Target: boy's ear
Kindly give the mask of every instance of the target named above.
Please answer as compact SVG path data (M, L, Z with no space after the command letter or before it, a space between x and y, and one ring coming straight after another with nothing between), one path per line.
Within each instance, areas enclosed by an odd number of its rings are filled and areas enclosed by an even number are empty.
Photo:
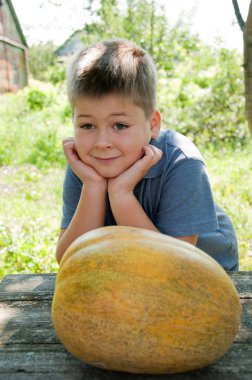
M151 137L155 140L158 136L160 131L161 125L161 116L160 112L156 109L153 113L150 120Z

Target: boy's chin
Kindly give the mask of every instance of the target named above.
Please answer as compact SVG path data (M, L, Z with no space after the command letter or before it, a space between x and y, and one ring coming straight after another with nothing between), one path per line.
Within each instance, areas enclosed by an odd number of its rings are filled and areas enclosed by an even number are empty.
M105 168L104 166L103 168L99 167L95 167L95 171L96 170L98 174L107 179L111 179L115 178L119 176L125 172L129 169L134 165L136 161L135 161L128 163L128 165L120 165L119 167L114 166L112 169L112 166Z
M108 173L101 172L97 173L99 174L103 177L108 180L111 179L118 177L121 173L122 172L116 173L110 173L112 174Z
M125 171L126 169L124 170L100 170L98 171L97 169L98 174L107 179L108 181L108 179L112 179L117 177Z

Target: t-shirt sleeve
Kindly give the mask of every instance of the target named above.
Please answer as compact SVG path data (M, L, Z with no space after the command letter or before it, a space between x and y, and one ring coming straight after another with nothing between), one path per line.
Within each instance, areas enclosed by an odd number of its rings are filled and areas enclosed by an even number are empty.
M174 237L183 236L199 235L218 228L218 223L216 215L214 202L208 175L204 163L200 160L187 158L173 168L167 175L163 183L158 209L156 215L156 227L163 233Z
M63 186L62 199L63 197L62 215L60 227L63 229L66 229L70 223L78 204L82 187L82 183L72 170L68 164L66 171Z

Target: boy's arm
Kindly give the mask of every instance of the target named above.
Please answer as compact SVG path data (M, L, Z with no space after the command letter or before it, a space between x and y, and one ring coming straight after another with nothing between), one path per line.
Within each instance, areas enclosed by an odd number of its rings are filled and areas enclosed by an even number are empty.
M77 207L71 222L66 230L61 231L56 250L56 258L59 263L69 245L78 237L87 231L104 226L106 205L107 181L102 177L92 168L83 163L80 159L76 151L74 138L68 138L63 140L63 148L67 159L72 169L75 173L85 185L83 186Z
M130 226L148 229L154 231L158 231L158 230L151 220L147 215L139 202L133 193L133 191L128 192L117 192L109 193L110 204L115 219L118 225Z
M104 226L105 215L106 199L106 187L103 188L96 185L92 187L83 186L79 202L76 210L71 222L66 230L62 230L60 235L56 250L56 258L58 263L59 263L63 255L70 244L78 237L88 231L97 228Z
M162 152L153 146L149 145L148 147L144 147L145 151L144 157L138 161L129 169L114 179L109 180L108 185L108 192L112 211L115 219L118 225L122 225L143 228L155 231L159 231L152 221L148 216L135 196L133 192L135 185L141 180L151 167L155 165L162 157ZM197 240L196 234L191 236L181 236L177 238L192 244L196 244Z
M159 231L147 215L139 202L132 192L127 194L120 194L116 195L116 194L110 196L110 202L114 217L118 225L132 226L142 228L160 232ZM191 236L184 236L176 237L180 240L182 240L194 245L196 245L197 241L197 235L193 235Z
M147 215L134 195L133 191L138 182L141 180L151 167L155 165L162 157L162 152L150 144L143 147L144 153L142 158L135 162L135 164L115 178L109 179L108 184L108 192L111 208L115 219L118 225L130 226L144 228L155 231L159 231Z
M179 240L181 240L189 243L193 245L196 245L198 238L198 236L196 235L192 235L190 236L183 236L175 237Z

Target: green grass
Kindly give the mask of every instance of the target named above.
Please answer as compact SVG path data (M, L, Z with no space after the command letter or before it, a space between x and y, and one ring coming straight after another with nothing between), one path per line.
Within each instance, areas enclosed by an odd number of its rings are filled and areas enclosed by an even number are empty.
M59 227L59 221L61 210L61 193L63 174L63 169L55 168L42 171L33 165L20 165L0 168L0 187L1 191L0 210L0 277L10 273L34 273L55 271L58 268L55 260L55 249Z
M58 266L55 259L55 249L57 242L61 213L61 199L62 183L64 175L65 160L61 147L61 139L72 134L71 117L63 87L55 88L47 84L36 84L36 88L31 87L12 95L1 96L0 107L0 193L0 278L11 273L30 273L53 272L57 270ZM251 188L252 168L252 139L250 138L244 148L232 150L229 146L216 148L209 147L200 149L206 161L212 184L215 200L230 216L237 232L240 252L240 270L252 270L252 192Z
M251 185L252 171L252 140L250 139L247 146L242 150L234 152L229 149L224 149L213 152L206 152L205 157L212 185L215 200L227 213L231 218L237 234L239 247L240 259L240 270L252 270L252 189Z
M0 277L10 273L29 273L52 272L56 271L58 267L55 260L55 249L58 235L61 212L61 194L64 169L57 167L40 169L33 165L19 165L17 166L5 166L0 168L0 189L1 193L0 204ZM238 236L240 255L240 270L252 270L252 192L250 184L252 168L251 161L251 145L239 152L225 151L211 152L207 151L203 152L207 163L216 202L225 209L233 221Z

